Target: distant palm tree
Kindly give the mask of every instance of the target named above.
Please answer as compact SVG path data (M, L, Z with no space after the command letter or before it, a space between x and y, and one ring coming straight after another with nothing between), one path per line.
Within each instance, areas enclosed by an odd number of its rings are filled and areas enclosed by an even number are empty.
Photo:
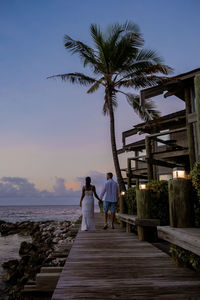
M141 108L139 98L139 96L124 90L132 88L137 89L158 84L164 77L159 76L160 73L167 75L173 69L163 64L162 60L155 51L143 49L144 40L143 40L138 26L130 21L123 24L115 24L107 28L107 30L104 34L96 24L91 24L90 29L91 36L94 43L93 48L80 41L76 41L69 36L65 34L65 48L69 50L72 54L79 54L84 67L89 67L95 77L88 76L79 72L55 75L47 78L58 77L65 81L90 87L87 93L93 93L102 85L105 91L103 111L104 115L109 115L110 121L110 130L113 159L120 191L125 190L125 185L121 174L116 145L114 110L117 106L117 93L123 94L136 113L143 119L147 121L151 119L159 116L159 112L155 110L152 102L148 101L145 108Z

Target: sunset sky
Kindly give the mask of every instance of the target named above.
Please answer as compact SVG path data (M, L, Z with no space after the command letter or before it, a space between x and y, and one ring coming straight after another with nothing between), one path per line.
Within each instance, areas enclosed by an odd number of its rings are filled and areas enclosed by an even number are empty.
M86 88L76 86L56 80L46 80L48 76L65 72L84 71L79 59L66 51L63 40L64 33L90 44L89 27L91 23L99 24L105 29L107 25L117 22L123 23L127 20L133 21L139 25L145 41L145 47L155 49L164 59L166 64L174 68L174 75L200 67L200 16L200 0L170 0L166 1L158 0L83 0L76 0L72 1L64 0L14 0L10 1L0 0L0 162L0 205L8 203L5 197L13 197L18 199L11 203L21 204L20 196L37 197L50 196L77 197L80 193L79 189L85 175L92 175L93 181L100 189L107 171L114 171L111 153L109 133L109 119L102 114L103 99L103 90L91 95L86 94ZM121 148L121 133L140 121L131 109L124 98L120 98L118 108L116 112L116 130L118 147ZM157 97L156 102L163 115L183 108L183 103L173 97L163 101L162 97ZM33 204L32 200L26 204Z

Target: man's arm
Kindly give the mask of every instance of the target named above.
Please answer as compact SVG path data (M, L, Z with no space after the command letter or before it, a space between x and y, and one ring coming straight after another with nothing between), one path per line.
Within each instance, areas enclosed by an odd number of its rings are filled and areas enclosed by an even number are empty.
M100 195L100 199L102 199L106 191L106 184L105 184L103 189Z

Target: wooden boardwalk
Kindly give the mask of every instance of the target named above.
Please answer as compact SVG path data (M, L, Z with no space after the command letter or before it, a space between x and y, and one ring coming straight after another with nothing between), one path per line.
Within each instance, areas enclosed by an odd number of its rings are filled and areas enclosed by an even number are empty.
M97 299L101 300L114 299L118 300L165 299L188 299L192 300L200 299L200 276L188 269L176 267L169 256L147 242L140 242L133 233L127 233L118 227L114 230L110 229L106 230L102 230L103 218L100 214L96 214L95 217L97 230L94 232L79 232L66 262L53 295L52 300L87 299L93 300Z

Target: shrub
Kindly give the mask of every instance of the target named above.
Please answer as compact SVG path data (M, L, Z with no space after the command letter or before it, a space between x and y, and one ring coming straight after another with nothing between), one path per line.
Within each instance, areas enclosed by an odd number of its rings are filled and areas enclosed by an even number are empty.
M151 212L152 218L159 219L160 219L161 226L162 225L169 225L169 209L168 190L168 181L162 181L152 180L147 184L147 188L150 189L152 202L151 203Z
M179 265L186 267L189 267L196 271L200 272L200 257L197 255L187 250L186 250L174 245L174 246L170 248L170 253L172 256L172 257L178 266Z
M196 162L192 171L191 172L192 184L193 186L195 191L194 192L193 198L194 200L194 205L195 221L195 225L199 227L200 227L200 162Z
M192 179L192 183L194 187L197 192L198 197L200 198L200 162L196 162L192 171L191 172Z
M126 192L125 191L124 200L126 206L126 210L128 213L129 214L136 215L137 213L136 195L136 188L128 188Z

